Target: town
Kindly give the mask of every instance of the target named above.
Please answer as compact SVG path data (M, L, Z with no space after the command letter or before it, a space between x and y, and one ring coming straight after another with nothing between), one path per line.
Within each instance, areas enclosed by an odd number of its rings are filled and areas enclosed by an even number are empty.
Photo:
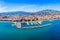
M51 15L6 15L0 16L0 21L6 21L19 22L23 22L32 21L36 21L49 20L60 19L60 14L55 14Z

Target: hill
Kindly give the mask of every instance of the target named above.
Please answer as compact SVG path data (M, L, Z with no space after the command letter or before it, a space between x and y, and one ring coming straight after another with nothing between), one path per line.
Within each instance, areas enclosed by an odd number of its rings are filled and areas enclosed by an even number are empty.
M48 10L44 10L36 12L25 12L21 11L11 12L4 12L0 13L0 15L45 15L56 14L60 14L60 11L52 10L46 9Z

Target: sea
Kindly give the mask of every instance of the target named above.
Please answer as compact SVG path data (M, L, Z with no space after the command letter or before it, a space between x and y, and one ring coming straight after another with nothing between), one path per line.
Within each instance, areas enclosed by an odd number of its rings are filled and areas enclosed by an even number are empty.
M38 28L19 28L15 27L17 26L12 26L13 22L6 22L0 21L0 40L60 40L60 19L56 19L58 20L45 20L41 22L43 23L34 25L36 26L39 25L40 26L45 24L49 24L50 22L51 25ZM29 27L28 26L24 24L26 23L22 23L22 26L25 27L23 26L27 27L25 26ZM28 25L31 26L33 25Z

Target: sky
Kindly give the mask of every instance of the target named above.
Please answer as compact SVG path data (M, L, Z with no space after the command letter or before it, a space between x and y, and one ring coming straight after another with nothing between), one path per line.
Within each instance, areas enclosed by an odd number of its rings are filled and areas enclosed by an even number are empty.
M20 11L31 12L35 12L47 9L58 10L60 11L60 0L0 0L0 12L5 12L16 11Z

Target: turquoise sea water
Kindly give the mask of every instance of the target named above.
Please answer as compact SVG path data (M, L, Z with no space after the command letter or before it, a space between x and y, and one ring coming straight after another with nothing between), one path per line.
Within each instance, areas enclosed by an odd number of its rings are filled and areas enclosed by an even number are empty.
M7 39L11 39L15 40L13 39L18 40L56 40L60 39L59 36L60 38L60 20L48 21L50 20L46 20L44 21L43 21L41 25L51 23L51 24L52 25L39 28L35 28L25 29L18 29L17 27L10 25L13 23L11 22L0 22L0 39L5 39L3 40ZM23 23L23 25L24 25L24 24Z

